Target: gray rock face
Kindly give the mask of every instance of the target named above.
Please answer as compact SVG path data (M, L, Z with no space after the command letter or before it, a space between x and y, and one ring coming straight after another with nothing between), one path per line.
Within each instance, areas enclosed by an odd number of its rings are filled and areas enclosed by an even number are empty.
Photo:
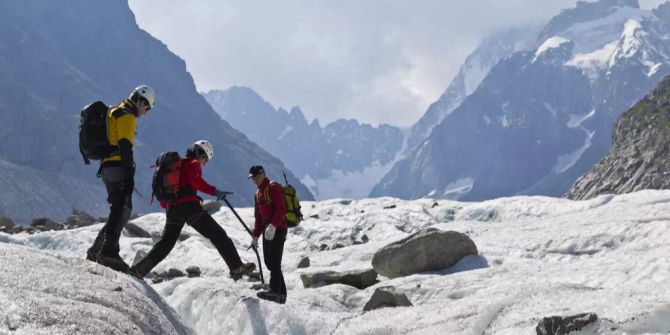
M80 227L89 226L94 224L98 221L94 217L85 212L81 211L73 210L72 214L65 220L65 223L68 228L76 228Z
M297 266L297 268L306 268L310 266L310 261L309 257L303 257L299 262Z
M131 237L135 237L148 238L152 237L150 233L145 230L137 225L131 222L128 222L125 227L124 229L127 231L130 236Z
M195 266L191 266L186 269L187 277L191 278L196 277L200 277L201 275L201 271L199 267Z
M63 230L64 229L64 225L60 223L54 221L48 218L35 218L31 223L30 227L31 227L38 231Z
M132 263L133 266L137 264L138 263L148 254L148 252L143 250L139 250L137 251Z
M135 197L133 205L138 212L154 211L146 196L150 194L151 170L147 168L161 151L176 150L182 152L197 139L207 139L213 144L216 153L203 173L210 183L236 193L230 199L234 205L250 205L255 187L245 177L250 164L262 164L270 176L279 176L284 169L291 179L294 175L278 160L220 118L198 92L183 60L168 50L166 45L139 28L126 1L102 0L94 4L87 1L75 0L64 6L53 3L0 2L0 60L0 139L0 159L13 165L0 164L0 187L7 196L0 196L0 214L21 222L28 222L35 217L47 216L58 221L66 218L74 208L82 209L96 216L107 215L108 207L102 183L96 177L97 164L85 166L77 149L79 117L82 107L95 100L101 100L108 104L118 104L138 84L149 84L156 90L157 98L155 109L138 121L135 155L137 169L136 187L146 198ZM309 189L293 178L293 183L303 200L313 199ZM114 29L109 29L109 22L114 22Z
M14 233L14 229L17 225L9 218L5 217L1 217L0 220L0 232L9 233Z
M405 294L399 293L396 292L395 288L391 287L381 287L376 289L374 293L370 299L366 304L363 309L363 311L368 311L388 307L413 306L409 299L407 298Z
M422 272L440 270L454 265L465 256L478 254L477 247L468 236L458 232L450 231L443 231L433 228L429 228L411 235L399 241L390 244L377 251L373 257L372 262L373 268L381 275L391 278L400 277Z
M584 313L579 315L563 317L559 316L545 317L537 324L536 331L537 335L565 335L571 332L580 330L593 323L598 321L598 316L594 313Z
M318 284L333 284L338 283L347 285L362 289L369 287L377 283L377 271L370 269L364 270L357 270L342 272L331 271L306 273L301 274L301 279L305 288L313 287Z
M588 199L603 194L611 193L618 194L628 193L644 189L670 189L670 115L667 111L670 107L670 77L666 77L655 90L639 102L617 120L612 134L613 144L609 154L604 158L590 171L576 181L572 188L565 196L570 199L579 200Z
M158 283L171 280L179 277L183 277L187 275L182 271L174 268L170 268L168 271L162 272L151 278L152 282L154 283Z

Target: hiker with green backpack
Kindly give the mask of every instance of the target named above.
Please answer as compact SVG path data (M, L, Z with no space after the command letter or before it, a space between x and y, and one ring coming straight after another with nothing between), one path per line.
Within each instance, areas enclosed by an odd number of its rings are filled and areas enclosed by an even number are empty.
M254 213L255 221L251 244L253 248L257 248L259 236L263 235L264 262L270 271L270 290L257 293L259 298L275 302L281 304L285 304L287 292L281 266L284 245L289 227L296 226L302 218L300 207L295 189L289 183L285 186L268 179L262 166L256 164L250 168L248 178L252 180L257 187L254 199Z
M142 279L159 263L167 256L174 247L185 223L189 225L213 244L229 269L231 278L238 280L244 275L250 275L255 268L255 263L243 263L233 243L224 230L201 205L201 200L197 195L197 191L220 198L225 197L230 192L224 192L209 184L202 177L202 169L213 156L214 152L212 145L207 141L201 140L195 142L182 159L177 152L167 152L160 155L156 161L155 172L152 183L153 194L160 202L161 207L166 208L166 222L161 238L143 258L129 270L129 274Z

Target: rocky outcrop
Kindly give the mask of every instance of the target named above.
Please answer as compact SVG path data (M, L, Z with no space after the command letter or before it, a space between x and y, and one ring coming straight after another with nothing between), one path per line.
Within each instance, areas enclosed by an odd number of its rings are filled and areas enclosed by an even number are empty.
M632 192L644 189L666 189L670 187L670 77L666 77L655 90L636 104L616 121L612 136L612 146L608 155L603 159L590 171L576 181L572 188L565 196L570 199L579 200L588 199L603 194L611 193L620 194Z
M66 228L76 228L88 226L95 224L98 221L94 217L85 212L81 211L73 210L72 214L68 217L65 221Z
M360 289L364 289L377 283L377 271L370 269L364 270L357 270L341 272L330 271L305 273L301 274L301 279L305 288L313 287L319 284L343 284L355 287Z
M10 218L5 217L1 217L0 220L0 232L9 233L14 233L14 232L16 225Z
M306 268L310 266L310 261L309 257L303 257L299 262L297 266L297 268Z
M578 331L591 324L598 321L598 316L593 313L583 313L578 315L563 317L559 316L545 317L537 324L536 331L537 335L565 335L574 331Z
M173 268L171 268L167 271L166 271L159 273L152 277L151 278L151 279L154 284L162 282L171 280L177 278L186 276L186 275L183 271Z
M363 311L368 311L388 307L413 306L409 299L404 294L396 292L396 289L393 287L387 286L389 287L381 287L376 289L374 293L370 299L366 304L363 309Z
M126 231L130 236L131 237L135 237L148 238L152 237L151 234L136 224L131 222L128 222L125 226L124 228Z
M440 270L454 265L465 256L478 254L477 248L473 241L466 235L458 232L450 231L443 231L433 228L429 228L411 235L399 241L390 244L377 251L372 260L373 268L381 275L391 278L400 277L422 272Z

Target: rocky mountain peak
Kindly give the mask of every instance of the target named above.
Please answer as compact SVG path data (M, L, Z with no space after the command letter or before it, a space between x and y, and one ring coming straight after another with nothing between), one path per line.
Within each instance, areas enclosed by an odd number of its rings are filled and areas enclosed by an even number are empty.
M592 170L576 181L572 188L565 196L571 199L588 199L601 194L610 193L622 194L644 189L664 189L670 187L670 77L666 77L656 89L619 117L614 126L612 137L613 145L608 155L595 166Z

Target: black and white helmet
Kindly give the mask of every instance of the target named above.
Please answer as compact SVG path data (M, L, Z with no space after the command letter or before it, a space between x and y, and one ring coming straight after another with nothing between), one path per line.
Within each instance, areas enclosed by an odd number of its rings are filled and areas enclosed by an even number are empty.
M207 156L207 160L211 160L214 154L213 147L210 142L209 142L205 140L199 140L195 142L194 142L192 146L192 149L197 153L203 153Z

